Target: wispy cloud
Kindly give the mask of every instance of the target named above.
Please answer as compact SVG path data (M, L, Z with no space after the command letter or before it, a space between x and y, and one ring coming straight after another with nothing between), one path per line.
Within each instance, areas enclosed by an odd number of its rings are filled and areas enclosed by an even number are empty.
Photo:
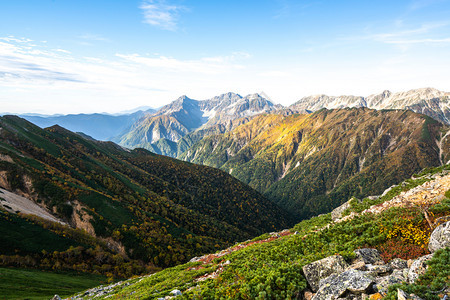
M0 42L0 66L2 74L0 77L4 79L26 80L37 81L45 81L49 82L54 81L82 82L82 79L72 73L61 70L55 66L51 67L44 62L62 56L58 53L68 54L68 51L61 49L55 49L54 51L50 51L39 49L35 49L35 45L30 43L33 41L26 39L9 38L0 38L0 39L6 42Z
M180 12L186 10L184 6L179 5L171 4L164 0L146 0L141 4L140 9L142 9L144 16L144 23L146 23L167 30L173 31L177 29L177 24Z
M438 22L434 23L426 23L416 28L399 30L388 32L383 33L375 34L371 36L372 38L380 41L387 42L391 39L406 37L412 37L420 35L426 35L432 33L434 30L443 28L448 26L450 24L447 22Z
M413 44L439 44L450 43L450 38L434 39L428 38L426 39L419 39L399 40L391 40L385 41L385 43L390 44L404 45Z
M364 35L353 37L342 37L337 40L349 42L362 41L371 41L381 43L388 45L395 45L400 47L404 52L414 45L427 44L433 45L446 44L450 42L450 35L446 34L449 32L450 23L446 21L444 22L434 22L426 23L413 27L407 28L402 22L396 21L397 26L391 26L394 28L389 31L374 33L367 33Z
M193 73L191 72L202 74L219 74L234 70L244 69L243 65L239 64L240 60L249 58L251 55L245 52L235 52L228 56L224 56L206 57L195 60L180 60L172 57L160 56L144 56L137 54L116 54L116 56L128 61L148 68L164 70L179 73Z
M216 91L224 89L224 81L246 70L245 63L252 56L245 52L234 52L227 55L202 57L188 60L160 55L124 54L119 53L112 57L79 57L74 53L61 48L52 48L49 44L14 37L0 38L0 107L5 111L18 112L43 110L43 106L55 113L79 110L86 112L104 111L106 106L110 112L123 110L124 100L131 106L147 105L160 106L162 102L174 99L182 94L193 94L192 91L215 94Z
M410 7L411 10L416 10L420 9L436 4L444 2L448 2L448 0L415 0L411 2Z

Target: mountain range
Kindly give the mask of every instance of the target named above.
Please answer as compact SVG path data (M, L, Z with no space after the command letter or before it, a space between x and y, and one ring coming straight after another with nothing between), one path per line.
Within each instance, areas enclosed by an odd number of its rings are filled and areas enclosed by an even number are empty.
M441 91L431 88L424 88L395 93L388 91L366 97L358 96L336 96L318 95L306 97L287 107L273 104L264 94L253 94L243 97L234 93L227 93L207 100L197 101L184 96L161 108L158 112L144 116L131 126L125 133L114 138L112 140L125 147L131 148L142 147L156 153L174 157L178 157L196 141L210 134L223 133L249 121L257 115L266 113L288 115L298 113L302 114L314 112L323 108L332 109L350 107L365 107L379 110L390 109L404 109L427 115L445 124L450 124L450 93Z
M160 148L153 145L162 139L176 143L187 134L198 129L211 127L217 125L223 125L227 128L233 128L233 121L237 119L245 118L247 119L259 114L273 112L280 108L258 94L254 94L243 97L234 93L228 93L206 100L200 101L191 99L186 96L182 96L173 102L163 107L154 114L147 115L134 124L128 132L118 137L113 139L121 145L129 148L140 147L152 150Z
M450 161L450 132L449 127L427 116L403 110L374 110L366 108L346 108L332 110L322 109L311 114L277 115L261 115L229 132L204 137L179 156L180 159L219 168L225 171L264 194L270 199L302 219L327 212L352 196L363 197L381 192L389 186L407 178L423 168L437 166Z
M371 95L367 97L357 96L336 96L318 95L305 97L288 107L294 111L300 111L304 110L311 111L315 111L324 108L331 109L349 107L365 107L379 110L384 109L405 109L430 116L443 123L450 124L450 93L431 88L422 88L403 92L393 93L387 90L379 94Z
M109 140L131 149L141 147L156 153L174 157L178 156L192 145L193 139L197 142L201 137L214 133L224 133L248 121L259 114L272 113L287 115L297 113L310 113L324 108L331 109L350 107L365 107L379 110L386 109L405 109L427 115L445 124L450 124L450 93L431 88L422 88L403 92L393 93L387 90L379 94L374 94L366 97L349 95L339 96L330 96L321 94L305 97L287 107L273 103L264 93L258 94L251 94L244 97L231 92L205 100L195 100L183 95L171 103L156 110L152 109L141 110L130 113L114 115L102 114L87 114L48 116L21 115L26 119L43 128L56 124L75 132L80 132L99 140Z
M140 110L129 113L114 115L98 113L90 114L80 114L58 115L19 115L23 118L37 125L42 128L58 125L74 132L80 132L97 140L110 140L117 135L121 134L127 130L144 115L154 113L154 109L147 108L146 110Z

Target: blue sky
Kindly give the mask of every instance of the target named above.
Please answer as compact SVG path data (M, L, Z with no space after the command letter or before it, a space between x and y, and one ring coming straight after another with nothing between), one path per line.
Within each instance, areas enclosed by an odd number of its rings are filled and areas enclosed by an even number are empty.
M246 94L264 91L274 102L289 105L304 96L321 93L336 95L348 94L363 95L379 93L385 89L396 91L427 87L450 91L450 0L374 1L306 1L274 0L246 1L130 0L124 1L15 0L0 2L0 111L15 113L33 112L39 113L118 112L140 106L159 107L185 94L194 99L204 99L230 91Z

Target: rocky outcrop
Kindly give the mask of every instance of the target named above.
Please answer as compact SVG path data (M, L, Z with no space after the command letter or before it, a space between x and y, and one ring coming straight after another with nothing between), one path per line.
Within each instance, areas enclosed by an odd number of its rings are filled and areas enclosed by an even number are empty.
M365 294L369 293L373 291L374 278L363 271L353 270L349 270L343 272L338 275L332 275L326 280L322 284L320 288L312 300L316 300L335 299L346 296L346 294L352 294L359 295L365 293Z
M354 251L358 261L362 261L366 264L376 264L374 265L384 264L384 262L378 250L370 248L361 248L363 249L358 249Z
M343 257L339 255L334 255L309 264L303 267L303 271L307 280L313 291L317 291L319 288L319 284L321 280L326 278L334 274L338 274L344 271L348 266Z
M363 248L354 251L356 257L348 264L341 256L336 255L325 258L304 266L303 270L311 290L316 294L307 289L304 293L304 297L312 295L312 300L363 299L380 299L388 294L388 288L394 284L408 283L412 283L421 275L426 271L427 266L425 262L432 258L432 254L421 257L412 261L409 269L406 260L397 258L385 264L377 249ZM406 299L421 299L414 295L409 295L405 294Z
M408 275L408 279L409 283L414 283L420 275L424 274L427 268L426 261L430 260L433 256L434 255L430 254L421 257L415 260L412 264L409 270Z
M369 208L359 213L352 212L348 215L332 221L337 223L353 219L356 216L370 213L377 214L389 209L396 207L404 207L412 204L420 206L425 205L433 205L442 201L450 185L450 170L442 170L441 172L424 176L422 178L427 181L420 185L406 191L404 191L390 200L379 204L373 205ZM381 197L389 192L395 185L385 190Z
M331 213L332 220L335 221L341 218L342 218L343 213L351 206L351 201L357 198L353 198L348 201L344 203L340 206L334 209Z
M447 222L438 226L431 234L428 246L429 251L433 253L438 250L446 247L450 247L450 221Z

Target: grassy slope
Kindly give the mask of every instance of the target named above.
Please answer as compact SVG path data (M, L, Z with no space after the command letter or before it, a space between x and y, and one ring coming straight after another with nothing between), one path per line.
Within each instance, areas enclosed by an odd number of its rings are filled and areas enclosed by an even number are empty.
M348 259L352 257L352 250L362 247L374 247L379 249L385 259L394 251L398 257L409 259L426 254L428 250L423 245L423 238L430 235L430 229L419 209L414 207L389 209L378 215L368 214L357 217L351 220L335 224L325 230L316 231L332 221L329 214L306 220L296 225L291 231L298 231L298 234L285 236L268 242L255 244L213 260L209 263L190 263L165 270L142 280L131 280L132 285L125 287L118 287L109 299L154 299L168 295L172 289L180 289L183 293L183 298L210 299L222 297L248 299L283 299L296 297L299 291L306 287L306 282L302 274L302 266L313 261L338 253ZM414 286L403 286L407 290L413 291L427 299L437 299L430 293L429 280L433 281L432 287L437 290L448 283L448 272L442 272L442 266L450 264L450 252L443 251L436 260L437 267L431 270L437 274L421 280ZM450 214L450 199L448 198L430 209L434 219ZM407 190L418 183L422 183L428 179L420 177L386 195L383 200L389 200L402 191ZM404 231L398 235L393 237L388 234L397 228L407 228L409 223L421 234L413 239L408 238L408 232ZM197 282L194 279L214 271L218 271L219 275L214 279ZM441 168L428 170L424 175L442 170ZM231 262L222 269L220 263ZM445 194L450 197L450 191ZM445 169L450 169L448 164Z
M66 297L76 292L92 287L97 286L102 283L106 282L106 277L97 275L87 274L65 273L55 273L33 270L0 268L0 299L14 299L47 300L52 298L56 293L62 297Z

